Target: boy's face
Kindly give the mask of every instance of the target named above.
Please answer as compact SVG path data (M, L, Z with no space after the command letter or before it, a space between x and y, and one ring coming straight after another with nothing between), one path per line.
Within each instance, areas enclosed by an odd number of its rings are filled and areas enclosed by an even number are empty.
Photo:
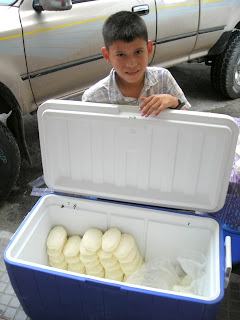
M145 40L138 38L131 42L117 41L111 44L108 51L106 48L102 48L102 53L105 59L109 63L111 63L121 81L126 84L137 84L142 82L146 68L148 63L148 59L151 55L152 51L152 43L150 40L147 44Z

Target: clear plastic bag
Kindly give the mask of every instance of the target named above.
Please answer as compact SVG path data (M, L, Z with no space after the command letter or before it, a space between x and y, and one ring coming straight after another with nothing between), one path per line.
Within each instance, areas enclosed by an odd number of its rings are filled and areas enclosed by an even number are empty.
M184 272L190 276L193 280L201 277L204 275L204 271L206 264L206 257L202 253L192 250L187 250L180 256L176 258L179 262Z
M154 288L178 292L203 296L204 294L206 279L206 274L205 270L206 264L206 257L202 253L191 250L187 250L182 255L177 257L174 263L167 257L160 257L150 260L125 280L128 283L146 286Z
M191 284L188 286L179 285L177 284L173 286L172 291L178 292L181 293L193 294L194 295L203 296L204 294L204 287L205 287L203 278L200 279L194 280L193 280Z
M133 284L147 286L155 288L158 288L166 290L171 290L174 284L180 280L180 279L175 269L169 259L164 257L158 257L153 259L146 263L140 268L135 272L127 278L126 282Z
M200 252L192 250L186 250L181 256L177 257L177 261L179 262L181 267L185 273L185 275L172 289L177 292L186 293L203 296L204 295L206 279L206 259L205 255Z

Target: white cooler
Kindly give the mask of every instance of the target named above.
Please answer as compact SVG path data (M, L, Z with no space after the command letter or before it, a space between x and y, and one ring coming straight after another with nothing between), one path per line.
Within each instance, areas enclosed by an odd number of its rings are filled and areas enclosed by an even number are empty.
M27 216L10 242L4 253L4 259L13 288L26 314L34 320L73 320L77 319L118 320L155 320L215 319L224 293L224 287L229 279L231 268L231 251L229 237L224 245L223 231L218 221L212 218L195 214L194 211L215 212L224 205L239 130L233 119L227 116L198 112L166 110L157 117L141 117L137 107L88 103L58 100L49 100L38 109L39 130L44 176L47 185L57 193L42 197ZM193 295L129 284L61 270L49 267L46 249L46 239L51 228L57 225L63 225L70 236L74 234L82 235L90 228L98 228L104 232L111 227L115 227L134 236L139 250L146 262L157 257L168 257L172 262L186 250L195 250L207 256L206 279L203 295Z

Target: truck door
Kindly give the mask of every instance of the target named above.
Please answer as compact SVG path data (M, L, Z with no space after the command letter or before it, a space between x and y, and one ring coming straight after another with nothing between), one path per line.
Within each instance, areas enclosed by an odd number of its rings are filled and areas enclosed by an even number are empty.
M197 41L193 51L191 55L191 59L207 55L209 51L225 31L231 33L232 29L235 27L235 23L239 21L239 2L235 1L205 1L201 0L201 12L199 24L199 29Z
M161 66L172 66L187 60L195 44L198 27L199 17L199 1L194 2L190 0L156 0L157 6L157 30L156 51L154 57L154 61L159 61Z
M124 10L133 11L137 11L141 14L147 25L149 33L149 38L154 41L156 38L156 13L154 0L147 1L141 0L133 0L113 1L107 0L89 1L73 0L73 5L71 10L54 12L43 11L39 13L32 9L32 0L25 0L20 9L20 13L23 29L28 70L28 74L22 76L22 80L25 81L30 77L31 84L35 99L38 104L48 99L67 96L78 93L108 74L110 67L103 59L101 53L101 47L104 46L101 31L103 23L108 16L118 11Z

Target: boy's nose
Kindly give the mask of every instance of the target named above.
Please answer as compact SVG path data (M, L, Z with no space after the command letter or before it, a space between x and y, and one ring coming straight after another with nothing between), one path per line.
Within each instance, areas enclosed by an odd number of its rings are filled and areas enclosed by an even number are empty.
M136 66L137 64L136 59L133 57L129 57L127 60L126 66L132 68Z

